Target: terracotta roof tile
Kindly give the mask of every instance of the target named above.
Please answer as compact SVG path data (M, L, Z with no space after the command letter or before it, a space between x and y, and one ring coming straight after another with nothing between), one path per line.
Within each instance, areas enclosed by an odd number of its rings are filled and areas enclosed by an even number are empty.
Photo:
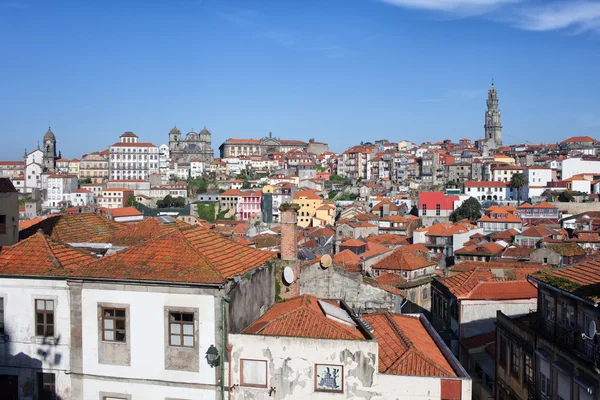
M15 275L50 276L60 277L69 276L76 274L79 268L96 260L96 258L85 252L77 250L63 243L51 239L39 231L26 239L10 247L4 247L0 255L0 274Z
M373 269L396 270L411 271L437 265L437 261L429 260L427 259L428 252L421 249L419 252L417 245L406 246L397 248L389 255L376 263L372 267Z
M387 374L418 376L456 377L452 367L418 317L412 316L387 313L375 313L362 316L373 328L372 334L379 342L379 372Z
M47 235L53 239L68 243L79 242L93 242L97 238L116 233L126 226L109 220L97 214L89 213L82 213L80 214L70 214L58 215L46 218L31 226L19 232L19 238L22 240L34 234L40 229Z
M549 285L564 291L568 292L597 304L600 303L600 259L596 259L566 268L552 271L543 271L536 273L533 277Z
M407 245L409 244L407 236L405 237L393 234L381 234L379 235L373 235L366 238L367 242L375 242L384 245Z
M328 317L320 305L317 298L309 295L303 295L274 305L262 316L248 327L241 332L245 334L254 334L272 336L285 336L324 339L365 340L365 336L354 326L351 326ZM339 309L340 307L328 302L331 305Z

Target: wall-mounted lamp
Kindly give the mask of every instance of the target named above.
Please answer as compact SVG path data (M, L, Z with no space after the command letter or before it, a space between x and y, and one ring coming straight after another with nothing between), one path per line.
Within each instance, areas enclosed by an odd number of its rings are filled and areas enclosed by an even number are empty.
M214 345L211 345L208 349L206 353L206 357L208 364L211 368L216 367L220 365L220 358L219 353L217 349Z

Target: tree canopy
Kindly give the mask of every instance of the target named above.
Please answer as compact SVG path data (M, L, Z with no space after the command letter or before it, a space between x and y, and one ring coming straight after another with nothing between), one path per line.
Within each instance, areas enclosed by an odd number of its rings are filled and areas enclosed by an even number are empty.
M450 217L449 217L452 222L456 222L461 220L466 219L470 221L475 221L482 217L481 210L481 205L477 199L471 197L464 202L463 202L461 206L451 213Z

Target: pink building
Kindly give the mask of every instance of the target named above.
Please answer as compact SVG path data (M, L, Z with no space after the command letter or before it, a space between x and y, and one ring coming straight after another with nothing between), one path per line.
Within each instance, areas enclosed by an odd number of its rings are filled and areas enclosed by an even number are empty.
M236 219L244 221L253 222L260 221L262 217L261 206L262 191L242 191L237 206L237 212Z

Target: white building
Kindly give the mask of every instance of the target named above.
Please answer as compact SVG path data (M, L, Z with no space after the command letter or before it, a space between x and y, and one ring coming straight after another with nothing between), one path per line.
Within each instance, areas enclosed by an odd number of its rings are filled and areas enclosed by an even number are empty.
M205 162L200 160L195 159L190 162L190 177L194 179L200 178L204 175L204 170Z
M352 317L345 303L320 300L313 296L303 295L274 306L241 333L229 336L231 360L230 373L235 398L267 399L273 396L282 399L329 399L335 397L350 399L428 399L471 398L471 379L422 315L379 313L364 315L362 320Z
M76 176L64 174L43 173L41 176L42 178L42 190L44 194L44 200L42 206L44 208L60 207L62 201L67 202L71 200L71 196L78 188L78 180Z
M589 159L577 158L570 158L562 161L562 179L564 180L580 174L600 174L600 160L588 158Z
M547 184L553 180L553 170L549 167L528 167L524 171L524 175L527 179L528 183L527 187L522 190L525 192L525 198L528 198L540 196L546 189Z
M72 206L85 206L94 203L94 193L89 190L81 188L76 190L70 194L70 201Z
M499 181L466 181L464 184L464 193L481 201L490 200L500 201L513 200L517 200L518 194L516 189L511 186L509 182ZM525 194L526 190L524 187L521 192L521 197L526 199Z
M109 166L110 170L110 179L114 180L135 179L149 180L149 175L159 173L159 148L151 143L138 142L138 136L131 132L125 132L120 137L120 141L110 146L109 152L110 154Z
M117 399L214 399L225 391L225 331L238 332L257 318L273 301L272 286L276 270L265 265L273 257L272 253L250 249L203 229L167 230L156 220L143 221L154 226L113 235L112 241L125 240L130 243L143 240L144 246L133 246L104 258L97 259L38 233L2 252L0 260L0 293L5 319L0 374L14 376L12 393L0 392L1 398L110 400ZM110 247L108 243L95 243L93 248ZM35 252L43 252L47 257L30 257ZM90 247L90 243L74 244L80 247Z
M39 149L37 149L29 153L28 153L25 159L24 185L24 193L33 193L35 189L41 190L42 186L41 175L44 170L43 161L43 152Z

